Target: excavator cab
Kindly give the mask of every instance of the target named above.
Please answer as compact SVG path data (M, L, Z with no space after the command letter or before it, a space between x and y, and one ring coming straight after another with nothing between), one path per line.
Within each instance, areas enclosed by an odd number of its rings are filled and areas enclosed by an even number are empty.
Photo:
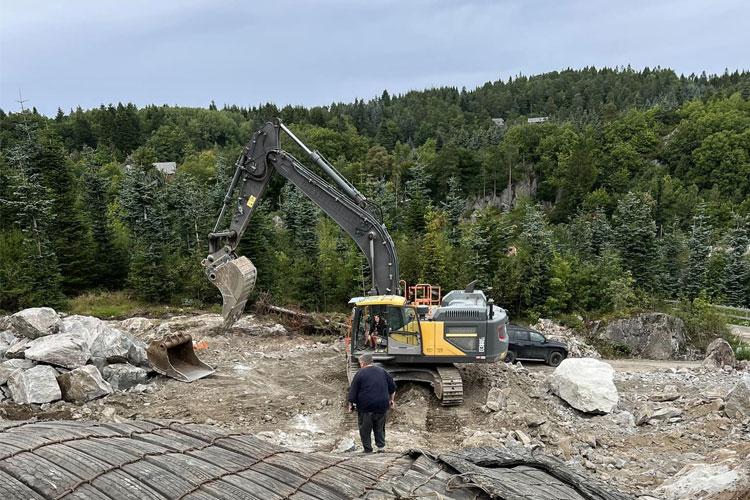
M356 298L349 302L354 305L352 320L351 340L352 352L356 355L371 351L376 357L391 358L395 355L420 355L422 351L422 344L420 324L416 308L406 304L404 298L399 296L376 296L364 298ZM372 332L378 336L377 346L373 346L366 343L367 334ZM381 324L380 331L376 331L376 318L380 318Z

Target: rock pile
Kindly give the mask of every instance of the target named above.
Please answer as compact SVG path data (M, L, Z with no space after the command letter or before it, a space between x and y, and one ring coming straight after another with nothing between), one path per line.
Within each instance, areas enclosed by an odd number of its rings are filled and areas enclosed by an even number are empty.
M569 328L562 326L548 319L540 319L532 328L544 334L551 339L565 342L568 348L568 357L579 358L585 357L598 359L601 358L600 353L573 330Z
M64 316L47 307L24 309L9 317L0 317L0 379L0 390L17 403L46 403L63 399L74 402L81 403L109 394L115 390L125 390L147 381L149 369L144 343L97 318L85 316Z

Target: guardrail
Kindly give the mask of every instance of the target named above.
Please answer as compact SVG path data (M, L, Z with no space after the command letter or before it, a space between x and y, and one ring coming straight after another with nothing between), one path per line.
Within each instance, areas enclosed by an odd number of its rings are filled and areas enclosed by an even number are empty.
M708 305L717 313L726 318L728 323L733 322L730 320L738 320L748 322L750 322L750 309L737 307L728 306L713 304ZM679 302L675 300L666 300L665 302L672 304L678 304Z

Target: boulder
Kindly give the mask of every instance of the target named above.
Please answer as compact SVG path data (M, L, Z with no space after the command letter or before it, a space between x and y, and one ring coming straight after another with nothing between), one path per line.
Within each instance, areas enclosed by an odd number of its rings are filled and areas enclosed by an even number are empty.
M23 359L25 356L25 352L30 342L28 338L19 338L16 342L12 344L7 348L5 353L5 357L9 359Z
M54 309L46 307L33 308L25 309L12 315L10 319L14 331L20 335L30 339L34 339L45 336L57 333L58 331L61 319Z
M558 366L548 379L553 392L573 407L583 412L596 414L609 413L615 408L619 400L619 395L614 382L614 369L607 363L591 358L567 358Z
M649 399L653 401L660 402L664 402L673 401L679 398L680 395L677 389L674 385L667 385L661 392L655 393L651 395Z
M742 377L726 397L724 411L727 417L743 420L750 417L750 373L744 373Z
M46 365L38 365L26 370L18 370L13 373L8 380L8 387L14 402L21 404L32 403L45 403L55 401L61 399L61 391L56 378L57 372L53 367Z
M15 344L18 340L13 334L10 330L0 330L0 358L4 357L5 354L11 345Z
M85 338L81 335L72 333L60 333L60 334L43 337L30 341L25 352L25 358L41 362L60 366L72 369L85 365L90 357L89 345Z
M722 368L727 365L733 367L737 364L736 356L730 344L725 340L721 338L717 338L709 344L706 350L706 356L702 363L703 366L715 368Z
M111 363L127 362L128 358L128 354L133 343L133 339L127 334L109 327L105 327L92 341L90 349L92 357L102 358Z
M741 495L747 491L748 481L747 473L737 468L732 468L732 463L719 463L713 464L698 463L686 465L677 474L666 481L654 491L661 498L669 500L720 498L747 498Z
M112 389L111 385L103 379L97 368L92 365L87 365L59 375L57 380L62 391L62 396L66 401L77 402L86 402L111 393Z
M0 316L0 331L10 330L11 326L10 316L6 316L2 315L4 316Z
M65 318L61 321L60 328L60 333L75 334L85 339L87 343L91 346L97 337L103 332L112 328L99 318L89 316L73 315Z
M134 339L132 343L128 352L128 362L136 366L150 368L150 364L148 360L145 344L138 340Z
M486 404L487 408L492 411L496 412L502 409L506 406L506 399L505 394L499 387L494 387L489 390L487 395Z
M22 371L32 368L36 363L30 360L22 359L10 359L0 364L0 386L6 383L12 374L19 370Z
M603 335L606 339L612 342L626 345L631 348L634 353L643 358L664 360L678 358L685 352L686 346L685 325L681 319L664 313L644 313L633 317L612 321L606 328Z
M148 373L145 369L125 363L118 363L109 365L103 368L103 375L106 380L111 386L113 390L126 390L137 385L146 383L148 378Z

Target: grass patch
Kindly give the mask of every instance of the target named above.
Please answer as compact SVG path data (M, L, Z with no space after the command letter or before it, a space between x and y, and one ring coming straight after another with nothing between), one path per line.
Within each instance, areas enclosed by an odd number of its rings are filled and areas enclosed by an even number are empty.
M127 291L113 291L111 292L89 292L78 296L69 300L67 305L66 312L73 314L92 316L104 319L123 319L136 316L155 317L162 317L195 312L207 312L207 308L200 308L191 304L180 306L165 304L157 304L145 302L135 298L133 294ZM221 312L217 304L209 308L208 312Z

